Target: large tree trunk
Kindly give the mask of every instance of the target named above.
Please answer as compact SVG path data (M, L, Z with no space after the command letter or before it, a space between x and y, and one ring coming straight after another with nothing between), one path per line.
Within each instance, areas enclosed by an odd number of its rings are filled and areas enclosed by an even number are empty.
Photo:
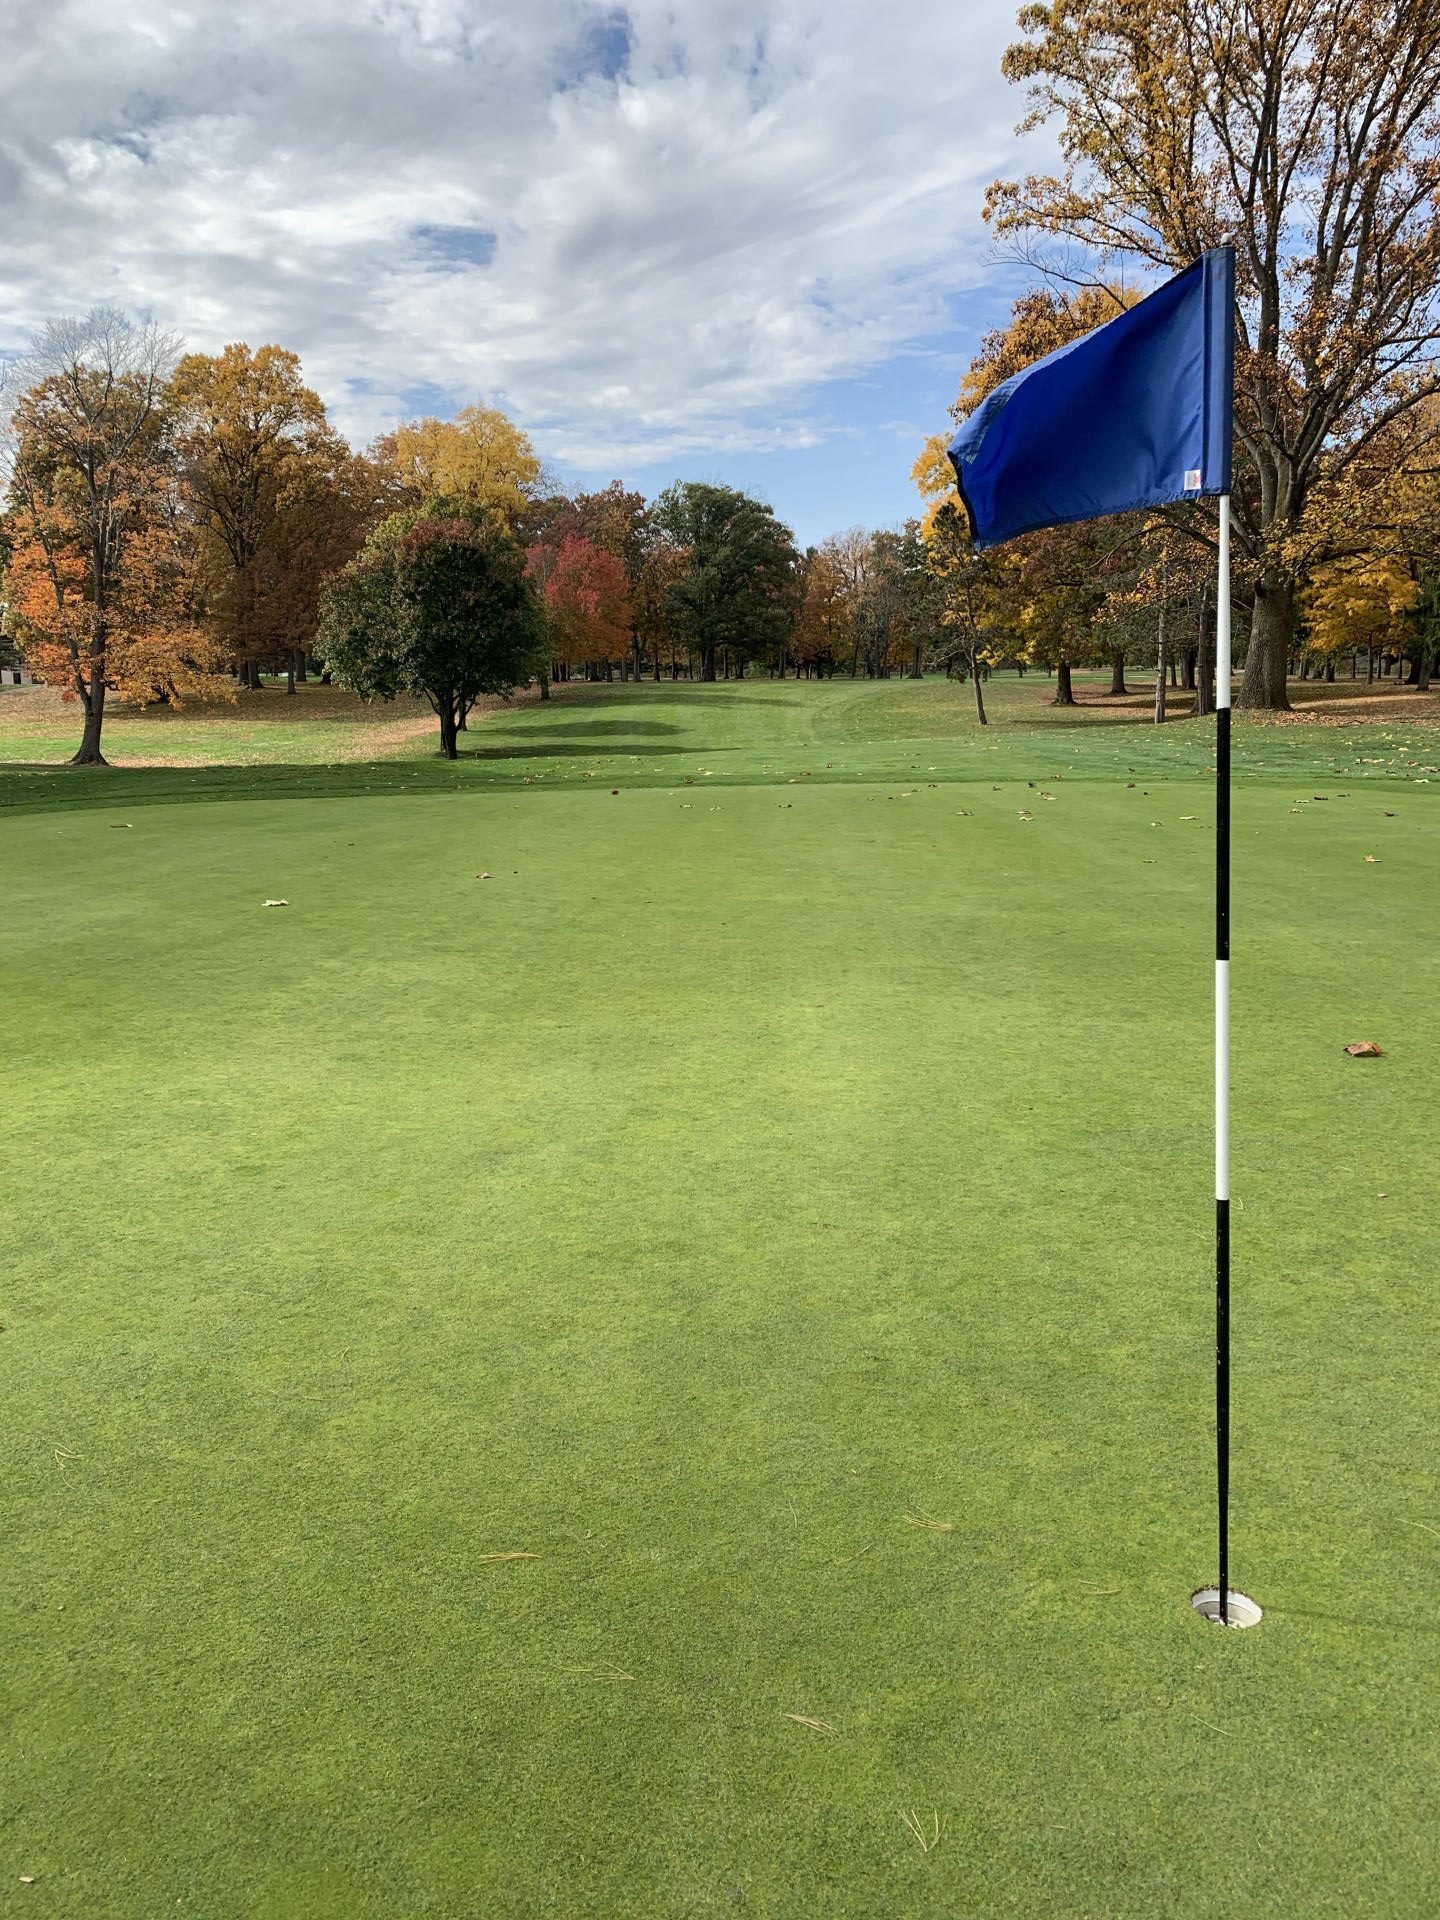
M91 673L85 704L85 715L81 744L69 764L76 765L108 765L101 751L101 738L106 690L102 671Z
M1123 648L1114 648L1111 655L1112 677L1109 692L1113 698L1129 694L1125 679L1125 656Z
M716 670L716 650L713 643L706 643L701 650L701 666L700 679L705 682L715 682L717 677Z
M1248 650L1242 683L1234 705L1241 709L1287 711L1290 707L1286 687L1286 667L1291 647L1294 619L1294 584L1288 577L1272 571L1257 581Z
M293 653L293 676L296 681L304 684L307 680L307 658L303 648L294 648Z
M538 675L539 697L542 702L550 700L551 696L550 685L550 674L543 670Z
M1154 720L1157 725L1166 720L1166 677L1167 659L1166 608L1163 599L1159 611L1157 637L1157 662L1154 709Z
M1062 660L1056 667L1056 690L1054 698L1050 704L1058 706L1073 706L1077 703L1074 698L1071 674L1071 665L1068 660Z
M970 654L970 665L978 723L983 727L988 724L983 698L980 670L976 652L972 647Z
M1431 684L1433 661L1433 651L1428 645L1423 645L1417 659L1417 673L1416 684L1419 690L1428 691Z
M454 762L458 757L455 708L452 701L447 696L437 703L441 734L441 756Z

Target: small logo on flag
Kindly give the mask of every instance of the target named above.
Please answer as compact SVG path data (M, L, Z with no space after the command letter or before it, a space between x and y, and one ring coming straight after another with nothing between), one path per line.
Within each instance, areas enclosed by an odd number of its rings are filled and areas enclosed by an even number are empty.
M1188 492L1193 491L1197 492L1201 490L1202 478L1201 471L1197 469L1185 470L1184 479L1184 491Z

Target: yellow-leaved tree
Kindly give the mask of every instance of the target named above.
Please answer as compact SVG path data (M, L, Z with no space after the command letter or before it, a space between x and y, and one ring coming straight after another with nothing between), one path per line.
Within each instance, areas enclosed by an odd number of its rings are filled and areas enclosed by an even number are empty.
M543 469L526 434L499 409L475 405L463 408L452 422L428 417L402 425L375 445L375 458L389 468L408 502L415 505L438 496L493 510L510 529L515 529L524 517Z

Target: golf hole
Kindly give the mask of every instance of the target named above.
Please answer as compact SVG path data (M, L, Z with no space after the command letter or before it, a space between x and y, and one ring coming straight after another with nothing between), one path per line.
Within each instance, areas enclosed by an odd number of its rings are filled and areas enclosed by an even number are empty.
M1228 1596L1228 1625L1232 1628L1247 1628L1258 1624L1263 1616L1261 1607L1246 1595L1231 1589ZM1204 1587L1191 1596L1191 1605L1204 1619L1221 1624L1220 1593L1218 1587Z

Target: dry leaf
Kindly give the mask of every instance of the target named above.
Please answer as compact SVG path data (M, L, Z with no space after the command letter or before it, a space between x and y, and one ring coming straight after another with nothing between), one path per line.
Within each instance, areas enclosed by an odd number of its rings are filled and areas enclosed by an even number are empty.
M117 823L110 823L111 830L130 830L132 823Z
M1378 860L1376 856L1368 854L1364 858L1365 862L1371 864L1379 864Z
M487 880L493 876L489 870L485 870L477 874L475 878L482 880Z
M264 906L268 908L288 907L288 900L284 899L268 899L264 902Z
M1381 1056L1382 1050L1379 1045L1370 1040L1346 1045L1343 1050L1348 1055L1352 1057L1376 1057Z

